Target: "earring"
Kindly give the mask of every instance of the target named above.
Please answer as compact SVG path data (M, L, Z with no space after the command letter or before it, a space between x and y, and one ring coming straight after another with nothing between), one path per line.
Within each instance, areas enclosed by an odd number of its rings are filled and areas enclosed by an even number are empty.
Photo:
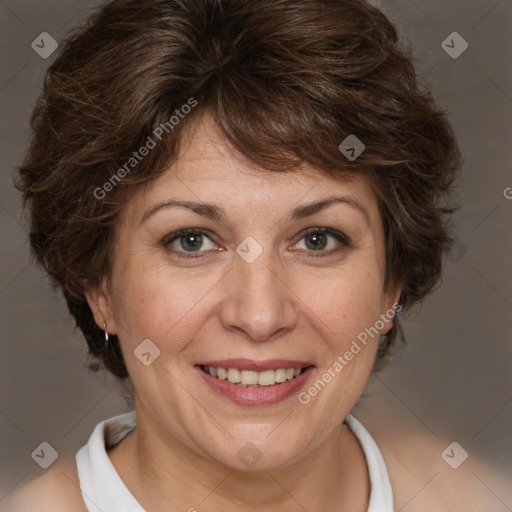
M103 347L103 351L105 351L107 347L109 339L109 336L106 329L107 329L106 322L104 322L104 331L105 341Z

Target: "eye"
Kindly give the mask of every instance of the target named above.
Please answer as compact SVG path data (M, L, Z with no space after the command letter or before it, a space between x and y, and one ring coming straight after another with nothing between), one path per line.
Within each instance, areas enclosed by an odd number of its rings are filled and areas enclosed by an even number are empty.
M340 251L343 247L350 247L350 241L348 237L342 233L330 228L310 228L304 232L302 237L295 246L310 252L318 252L322 254L310 255L314 257L327 255Z
M207 231L197 228L186 228L178 231L167 236L162 242L164 247L178 257L187 258L198 258L204 256L204 253L212 250L217 251L216 245L211 239ZM302 233L302 237L294 247L309 252L308 257L317 257L328 256L339 251L344 247L350 247L351 243L349 238L341 232L328 228L316 228L310 228Z
M168 236L163 243L164 247L180 257L200 257L186 253L203 252L214 249L215 245L205 231L201 229L184 229ZM206 249L203 251L200 249Z

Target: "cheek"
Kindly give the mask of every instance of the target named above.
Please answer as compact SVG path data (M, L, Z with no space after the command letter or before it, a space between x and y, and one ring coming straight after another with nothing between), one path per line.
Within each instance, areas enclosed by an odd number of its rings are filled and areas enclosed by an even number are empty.
M143 340L149 338L160 348L172 353L181 350L186 340L184 333L196 328L200 323L197 317L207 303L209 292L215 284L205 274L187 272L172 270L167 265L149 266L143 260L139 259L119 267L114 288L116 292L112 306L116 320L119 324L120 335L125 346L134 347Z
M332 350L338 353L365 329L374 325L379 318L382 296L382 288L383 284L379 273L363 263L356 265L348 265L313 275L308 278L303 276L295 285L301 289L300 295L304 312L323 334L324 339L328 340Z
M330 411L328 417L324 418L322 428L327 432L334 428L355 405L364 391L374 363L378 341L378 334L370 337L367 330L374 326L380 315L381 281L375 273L366 271L366 267L351 266L338 272L329 279L315 279L315 282L307 280L302 292L304 296L314 287L317 291L310 294L305 311L309 310L307 322L313 325L321 342L314 348L322 363L313 380L297 396L300 407L304 406L304 411L310 411L311 416L321 416L323 411Z
M209 315L213 314L216 284L221 280L223 273L188 269L178 269L164 263L152 264L151 258L147 258L142 253L124 264L120 263L117 269L115 287L115 299L112 305L116 319L119 323L120 338L122 342L123 350L132 352L143 340L150 339L161 351L172 357L181 352L197 334L207 320Z

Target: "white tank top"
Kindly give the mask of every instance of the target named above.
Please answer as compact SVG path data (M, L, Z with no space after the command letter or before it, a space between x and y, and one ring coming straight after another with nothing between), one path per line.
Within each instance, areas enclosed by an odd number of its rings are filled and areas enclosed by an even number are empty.
M76 453L76 459L79 479L82 496L89 512L145 512L145 510L132 495L121 479L107 455L106 446L110 448L121 441L130 432L136 428L136 419L135 410L103 421L96 426L87 443ZM368 512L393 512L393 501L392 490L386 466L380 451L374 439L360 422L352 416L348 414L346 422L360 443L366 458L371 488Z

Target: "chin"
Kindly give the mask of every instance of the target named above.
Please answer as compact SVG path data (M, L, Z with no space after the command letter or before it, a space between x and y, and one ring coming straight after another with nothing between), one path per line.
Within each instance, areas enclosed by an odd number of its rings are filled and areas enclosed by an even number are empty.
M307 444L303 432L289 434L289 421L279 426L273 425L255 425L251 430L245 423L242 427L243 435L230 432L234 437L224 438L224 449L219 442L216 450L212 451L211 446L205 447L205 452L218 462L236 471L253 472L283 469L292 464L304 456ZM277 431L280 427L282 431L278 435Z

